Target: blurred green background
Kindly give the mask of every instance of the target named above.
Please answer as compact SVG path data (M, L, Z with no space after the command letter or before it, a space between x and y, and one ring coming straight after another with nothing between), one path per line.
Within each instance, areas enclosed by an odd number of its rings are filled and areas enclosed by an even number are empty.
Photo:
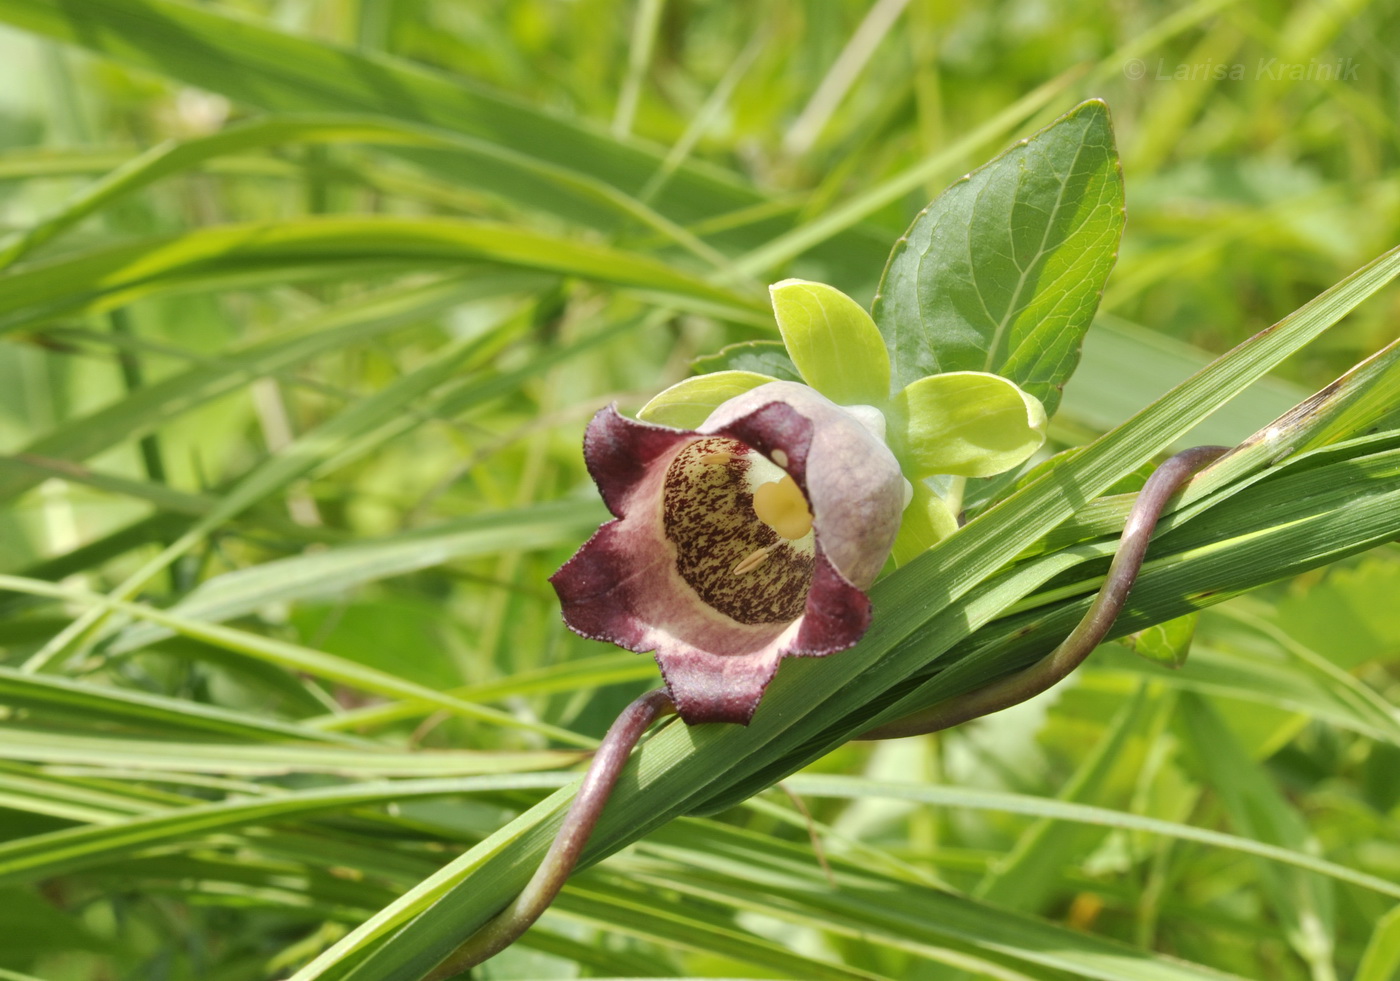
M632 410L727 342L774 336L762 286L790 275L828 282L868 302L891 244L943 186L1088 97L1111 106L1126 184L1128 221L1120 258L1052 433L1053 449L1083 443L1400 240L1400 9L1390 2L1133 4L596 0L249 0L189 6L163 0L0 0L0 572L63 584L67 601L0 593L0 833L20 855L27 837L382 777L518 774L560 767L657 675L651 661L569 635L545 579L603 517L578 452L583 424L610 400ZM685 857L630 852L585 875L560 911L479 977L1064 978L1073 971L1030 956L1021 913L1122 942L1146 958L1100 965L1102 978L1174 977L1171 956L1246 978L1386 981L1400 963L1395 895L1123 824L1052 820L1054 797L1234 834L1395 881L1400 874L1399 553L1390 547L1207 612L1188 669L1169 677L1107 648L1070 690L943 737L847 747L818 766L824 772L1025 794L1030 811L815 796L807 801L826 853L884 874L888 890L942 883L987 900L984 939L912 940L896 922L844 920L812 902L748 909L742 869L707 893L686 893ZM0 876L0 976L75 979L281 978L542 793L501 783L479 794L172 829ZM1195 441L1235 442L1394 338L1400 299L1386 291L1203 427ZM228 623L237 636L133 625L80 635L81 590L113 591L197 623ZM789 799L776 790L709 823L811 855L807 827ZM812 898L829 889L815 856L803 865Z

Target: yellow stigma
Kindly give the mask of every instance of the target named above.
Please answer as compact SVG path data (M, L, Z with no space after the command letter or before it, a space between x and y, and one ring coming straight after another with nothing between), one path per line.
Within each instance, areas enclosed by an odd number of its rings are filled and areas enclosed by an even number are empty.
M789 540L802 539L812 530L812 516L803 493L789 474L779 480L763 484L756 489L753 499L753 505L756 515L782 538Z

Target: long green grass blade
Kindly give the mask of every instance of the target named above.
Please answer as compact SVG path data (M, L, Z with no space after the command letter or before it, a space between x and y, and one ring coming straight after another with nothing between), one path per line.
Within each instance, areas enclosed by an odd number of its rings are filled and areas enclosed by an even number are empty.
M768 323L765 303L712 285L648 256L502 224L441 218L411 218L387 216L328 216L287 221L212 227L117 245L21 267L6 275L0 299L0 333L78 312L109 310L161 291L295 281L304 277L354 278L385 270L452 268L471 263L495 263L505 267L584 278L640 290L681 308L717 313L747 322Z
M613 208L617 219L635 222L717 267L726 269L729 260L704 242L635 199L596 179L477 138L371 117L274 116L241 124L212 135L183 142L168 142L126 162L45 219L0 244L0 269L6 268L93 213L162 178L193 168L219 156L286 143L336 144L355 143L429 148L459 155L463 171L472 171L484 160L513 167L604 209Z
M420 797L433 797L491 791L527 789L558 785L556 774L511 774L408 781L391 781L307 790L250 800L240 800L179 808L172 812L156 813L102 826L71 829L0 844L0 883L28 881L157 843L180 840L211 831L239 828L295 816Z
M145 386L113 404L63 424L32 441L15 455L78 462L121 442L150 433L168 421L257 379L281 372L316 357L413 323L457 304L510 295L539 287L547 279L527 274L505 274L450 276L437 282L389 289L353 299L279 328L271 338L229 351L217 360L192 367ZM10 499L36 485L44 475L0 456L0 499Z
M518 718L507 713L470 703L405 680L393 674L357 664L352 661L299 645L224 626L183 619L150 607L120 601L39 581L0 575L0 588L84 603L92 609L144 618L177 634L294 671L300 671L379 694L431 703L436 707L464 717L503 726L529 729L572 745L592 746L592 740L564 729Z

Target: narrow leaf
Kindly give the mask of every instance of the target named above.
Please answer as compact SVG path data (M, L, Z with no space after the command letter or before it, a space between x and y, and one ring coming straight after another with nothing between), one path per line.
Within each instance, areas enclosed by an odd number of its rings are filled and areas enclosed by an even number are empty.
M287 281L308 277L354 278L371 269L436 269L473 261L572 276L647 291L681 307L767 324L770 315L762 303L681 272L649 256L503 224L452 219L387 216L328 216L279 222L216 226L120 244L17 268L0 280L0 332L82 311L105 311L152 293L179 288Z
M1400 907L1395 907L1377 922L1353 981L1393 981L1400 973Z

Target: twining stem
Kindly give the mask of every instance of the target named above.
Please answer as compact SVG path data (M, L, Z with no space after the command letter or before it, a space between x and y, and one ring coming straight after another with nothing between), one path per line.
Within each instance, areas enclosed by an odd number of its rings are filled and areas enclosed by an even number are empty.
M1082 619L1056 649L1029 667L914 714L877 727L863 734L860 739L883 739L917 735L946 729L1026 701L1063 680L1101 643L1122 610L1142 566L1150 539L1167 502L1196 471L1229 451L1227 447L1201 446L1180 452L1166 460L1151 474L1131 507L1119 545L1102 586Z
M1197 470L1228 452L1226 447L1208 446L1186 450L1171 457L1153 472L1134 502L1103 585L1080 622L1054 651L1032 666L907 717L869 730L860 739L896 738L942 730L1020 703L1052 687L1073 671L1104 638L1123 608L1140 570L1156 524L1170 498ZM624 709L605 736L547 854L527 886L515 900L446 958L424 981L441 981L458 975L509 946L548 908L573 870L632 751L642 735L657 718L676 711L670 695L662 688L641 696Z
M675 711L674 703L665 689L645 693L626 707L610 727L593 759L581 785L546 856L519 897L448 956L424 981L439 981L456 976L511 945L549 907L574 868L636 743L656 719Z

